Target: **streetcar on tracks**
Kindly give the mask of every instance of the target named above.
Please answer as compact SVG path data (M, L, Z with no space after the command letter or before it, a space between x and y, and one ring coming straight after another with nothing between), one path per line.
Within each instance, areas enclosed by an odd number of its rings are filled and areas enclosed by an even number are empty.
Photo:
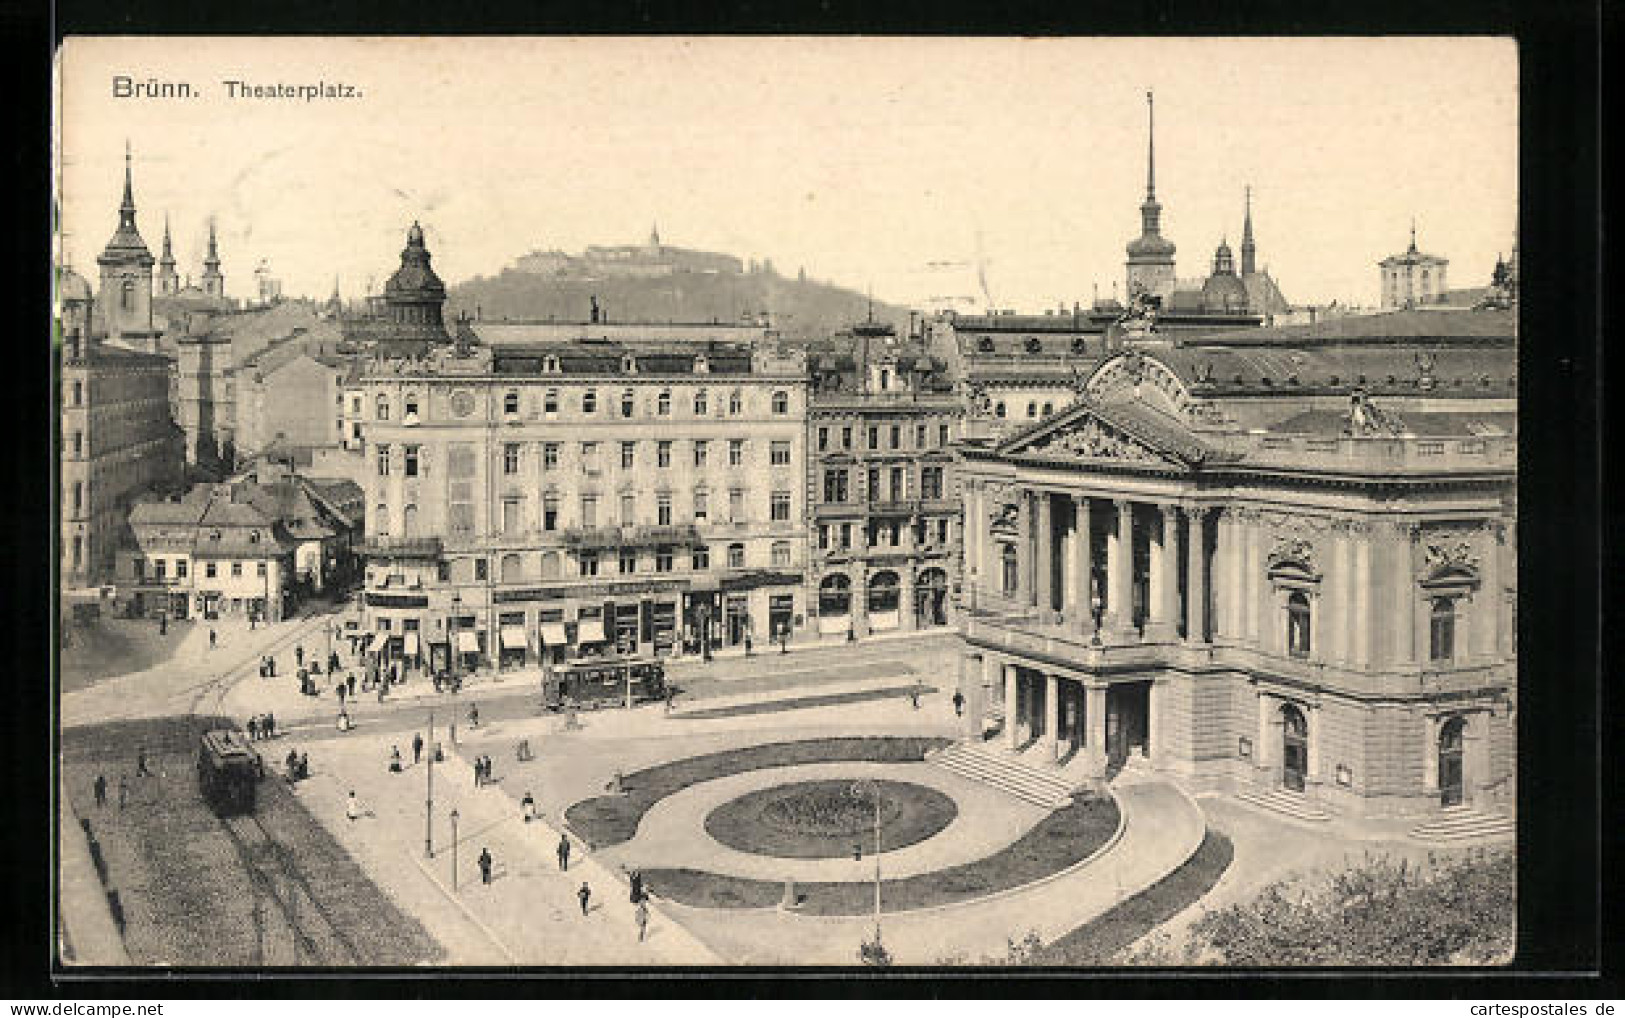
M196 764L200 794L216 814L223 817L244 814L252 814L255 808L258 782L263 774L263 762L242 733L234 730L218 729L203 733L199 741Z
M553 711L621 706L627 702L629 689L633 703L662 700L666 694L664 666L658 661L643 659L628 659L584 662L554 666L542 679L542 706Z

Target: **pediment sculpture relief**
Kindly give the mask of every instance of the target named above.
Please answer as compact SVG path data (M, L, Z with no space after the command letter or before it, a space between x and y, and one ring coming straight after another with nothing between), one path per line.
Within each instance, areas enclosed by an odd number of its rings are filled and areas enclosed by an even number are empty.
M1091 419L1085 419L1072 429L1051 437L1036 447L1034 451L1049 454L1061 453L1089 458L1122 460L1160 464L1166 462L1138 443Z
M1434 572L1454 567L1476 570L1479 560L1470 543L1465 541L1428 543L1424 549L1424 564L1428 571Z
M1268 567L1272 569L1288 564L1299 565L1311 572L1315 572L1314 552L1313 545L1303 538L1283 537L1278 539L1268 554L1267 559Z

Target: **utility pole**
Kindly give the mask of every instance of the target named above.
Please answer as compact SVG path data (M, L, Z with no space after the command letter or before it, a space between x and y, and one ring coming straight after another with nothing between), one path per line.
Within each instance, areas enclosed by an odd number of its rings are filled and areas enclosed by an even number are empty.
M436 750L434 739L434 714L432 708L429 715L427 749L428 753L426 776L425 844L425 859L432 859L433 854L432 845L433 777L433 769Z

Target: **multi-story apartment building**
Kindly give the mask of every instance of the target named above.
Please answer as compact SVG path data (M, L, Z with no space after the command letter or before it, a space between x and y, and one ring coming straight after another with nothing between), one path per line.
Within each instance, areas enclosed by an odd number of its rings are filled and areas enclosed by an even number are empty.
M363 373L368 490L365 619L379 651L445 668L455 647L458 666L552 662L610 653L677 654L797 632L805 623L805 422L807 381L803 354L742 345L521 341L508 325L501 345L484 343L477 323L463 322L455 346L433 346L420 358L378 360Z
M1182 774L1189 783L1279 801L1300 815L1414 816L1465 803L1489 810L1512 809L1515 779L1516 311L1485 309L1453 312L1399 312L1183 340L1145 332L1083 379L1077 400L1047 420L962 451L967 545L962 689L969 702L966 739L979 746L989 721L1000 727L999 741L1028 762L1087 782L1124 763Z
M817 621L810 632L827 639L856 639L875 631L943 627L951 622L951 591L958 588L962 533L960 504L954 483L952 444L959 439L964 407L941 363L932 359L912 337L900 343L893 326L870 321L857 325L839 346L847 350L820 356L809 365L812 387L807 419L810 562L806 600Z

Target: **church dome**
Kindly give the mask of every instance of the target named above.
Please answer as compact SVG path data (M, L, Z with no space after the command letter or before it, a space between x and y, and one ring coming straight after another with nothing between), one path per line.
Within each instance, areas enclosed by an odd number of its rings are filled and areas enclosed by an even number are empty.
M400 268L387 281L385 289L386 296L423 296L444 298L446 287L430 266L431 257L425 246L423 233L419 224L414 222L408 232L406 248L402 251Z
M65 302L69 301L88 302L93 298L90 286L86 279L70 267L65 267L60 270L58 287L60 299Z
M1170 259L1175 255L1176 245L1159 234L1145 233L1129 242L1125 248L1130 258L1147 258Z
M1202 303L1204 310L1211 312L1224 311L1240 312L1247 309L1249 301L1247 290L1240 277L1232 272L1216 272L1206 280L1202 290Z

